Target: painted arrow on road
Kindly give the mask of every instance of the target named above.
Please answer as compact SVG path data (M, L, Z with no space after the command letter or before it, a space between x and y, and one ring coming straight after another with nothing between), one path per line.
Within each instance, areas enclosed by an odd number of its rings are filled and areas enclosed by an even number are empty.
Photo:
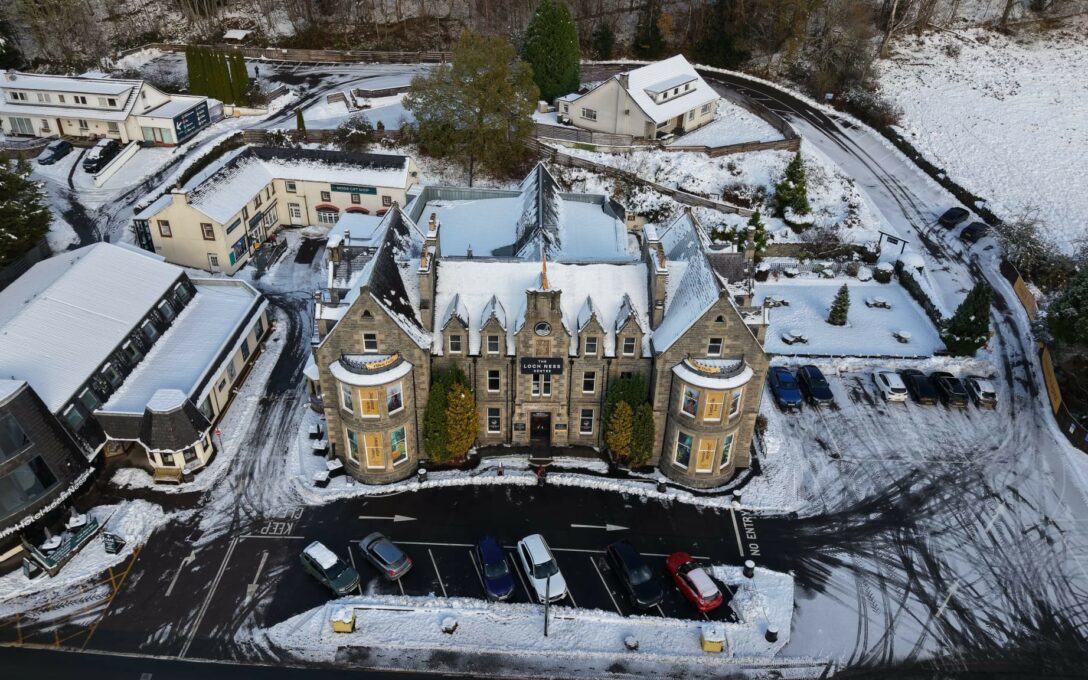
M415 521L416 518L408 516L399 515L387 516L375 516L361 515L358 519L385 520L389 520L396 522Z
M628 530L628 527L610 524L601 525L579 524L572 523L570 526L573 528L586 528L603 529L607 531L615 531Z
M176 571L166 591L165 596L169 597L171 594L175 586L179 576L183 569L196 560L195 551L191 551L191 553L182 560L180 565Z

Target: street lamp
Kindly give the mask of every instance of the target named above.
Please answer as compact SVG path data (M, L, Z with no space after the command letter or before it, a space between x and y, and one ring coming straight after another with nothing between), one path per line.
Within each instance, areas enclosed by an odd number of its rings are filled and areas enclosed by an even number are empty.
M550 579L551 575L549 574L546 578L546 590L544 604L544 636L548 637L548 623L550 599Z

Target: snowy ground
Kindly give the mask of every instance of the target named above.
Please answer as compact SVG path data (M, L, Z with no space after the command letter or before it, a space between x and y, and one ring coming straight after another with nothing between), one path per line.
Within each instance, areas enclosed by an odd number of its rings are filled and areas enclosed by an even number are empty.
M360 106L369 104L370 108L353 111L349 110L346 103L342 101L328 102L326 97L322 97L315 103L305 108L303 112L307 128L312 130L333 129L351 118L364 117L376 126L380 122L386 130L398 129L405 123L415 122L414 116L402 103L403 95L393 95L374 99L360 98L356 99ZM289 125L295 121L285 121L285 125Z
M719 99L717 113L714 121L690 133L677 138L670 142L671 145L718 147L749 142L773 141L782 139L782 135L773 127L757 116L725 99Z
M822 279L783 279L756 284L754 302L761 305L766 297L785 299L790 305L772 308L765 347L768 352L779 354L802 355L806 354L848 356L856 355L927 356L944 348L936 329L907 291L896 283L883 284L848 278ZM843 284L847 284L851 301L847 326L832 326L826 321L832 300ZM787 333L802 334L808 338L808 343L787 344L782 337ZM872 298L883 298L891 309L866 306L865 301ZM904 331L910 332L910 341L902 344L893 334Z
M882 92L904 111L899 127L907 140L958 183L988 201L988 207L1003 218L1014 217L1026 210L1036 210L1053 242L1069 253L1088 233L1088 194L1068 188L1086 173L1083 149L1088 148L1088 115L1084 114L1088 91L1088 42L1084 39L1088 22L1081 19L1062 29L1036 34L1027 31L1012 37L981 29L935 33L899 39L892 58L878 62Z

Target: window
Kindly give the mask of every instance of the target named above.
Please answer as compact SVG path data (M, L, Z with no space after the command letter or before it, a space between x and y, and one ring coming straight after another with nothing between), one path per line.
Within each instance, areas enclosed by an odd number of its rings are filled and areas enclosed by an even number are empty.
M597 120L597 114L596 110L583 107L581 110L581 117L588 120L595 121Z
M89 125L85 119L79 119L78 122L79 127L81 131L86 131L89 129Z
M700 473L713 472L713 458L717 451L717 438L700 438L695 468L695 472Z
M461 353L461 335L451 335L449 338L449 349L450 353Z
M112 98L108 98L107 100L108 106L112 107L116 106L116 99Z
M367 465L368 468L372 469L376 468L381 469L385 467L385 457L381 433L364 433L364 443Z
M490 369L487 373L487 388L488 392L495 393L499 392L501 383L500 371L496 369Z
M588 336L585 340L585 347L584 352L586 355L590 355L595 356L598 351L598 338L595 336Z
M120 373L111 363L106 363L102 371L102 376L106 379L109 384L115 388L119 386L123 381L123 377Z
M145 338L149 343L154 341L159 335L158 331L150 321L145 321L141 327L141 332Z
M685 469L689 466L693 440L692 436L682 432L678 432L676 448L674 454L674 464Z
M493 434L501 432L501 412L499 408L495 407L489 407L487 410L487 432Z
M243 206L242 211L242 219L244 220L248 220L249 218L249 214L248 207Z
M175 310L168 300L164 300L158 304L158 309L163 318L167 321L171 321L175 316Z
M255 195L253 202L255 210L261 207L262 203L262 198L259 192L258 194Z
M243 361L247 361L250 355L249 340L247 336L242 342L240 347Z
M10 95L11 100L16 101L27 101L28 99L27 93L23 92L11 92Z
M694 120L696 113L696 112L693 108L688 114L688 119L689 121Z
M579 433L585 435L593 435L594 415L594 410L590 408L581 409L579 425Z
M87 97L80 95L73 95L73 101L78 104L87 105Z
M386 388L387 414L393 414L403 409L403 392L401 383L398 382Z
M0 418L0 462L10 459L22 451L31 443L13 415L8 414Z
M41 457L36 457L28 462L13 469L7 474L0 478L0 516L5 516L25 507L40 498L57 483L56 478Z
M296 188L296 183L293 181L286 181L285 183L286 191L289 193L296 193L297 189Z
M201 223L202 236L204 240L213 241L215 240L215 234L213 225L209 223Z
M493 354L498 354L500 350L499 335L489 335L487 338L487 349L488 353Z
M386 207L391 207L393 202L392 196L386 195L382 195L382 205Z
M327 202L331 201L331 196L330 192L326 191L321 191L320 193L320 197L322 201L326 201Z
M730 406L729 415L731 417L735 416L740 411L743 389L741 389L733 393Z
M689 386L684 386L681 408L681 412L694 418L697 412L699 398L700 394L699 391Z
M703 115L708 114L711 110L712 104L710 103L705 103L701 108L701 114Z
M172 237L172 233L169 221L165 220L157 220L158 228L161 236L168 238Z
M595 371L583 371L582 388L582 392L585 393L590 394L595 392L596 380L596 376Z
M254 326L254 334L256 338L260 338L264 333L263 320L258 318Z
M534 374L532 377L532 396L537 397L550 397L552 388L552 379L551 375Z
M340 388L341 407L348 412L354 412L353 395L352 389L349 385L341 383Z
M34 127L31 119L20 117L9 117L9 121L13 134L34 135Z
M735 435L731 433L726 436L724 440L719 469L725 468L730 464L731 450Z
M358 433L349 429L347 432L347 454L349 459L358 465L359 459L359 450Z
M719 338L709 338L707 353L710 356L720 356L722 352L723 342L723 338L717 337Z
M704 402L702 419L706 421L717 422L721 420L724 402L724 393L715 391L708 391Z
M96 394L91 389L86 389L79 395L79 402L87 411L91 413L101 405L101 403Z
M635 353L635 338L631 337L626 337L628 338L624 338L623 347L623 356L633 356Z
M338 220L339 213L334 210L317 210L318 222L321 224L335 225Z
M237 372L235 367L233 361L230 361L227 366L227 372L229 380L233 383L234 379L236 378Z
M380 389L365 389L361 390L360 413L362 417L380 417L379 406L380 400L382 395Z
M65 103L65 95L61 94L58 94L58 101L61 103Z
M404 462L408 459L406 437L406 429L402 427L394 430L390 434L390 451L392 462L394 466Z
M357 193L352 193L350 194L351 198L351 203L354 204L360 204L361 202L361 195Z
M63 416L72 430L78 431L82 426L85 420L85 417L82 411L75 405L71 405L63 412Z
M627 379L632 377L632 372L630 371L621 371L620 374L620 379Z
M115 135L119 135L120 132L118 124L115 122L107 122L107 128L109 133Z
M227 382L225 378L220 380L217 386L217 391L221 392L225 389Z
M42 102L46 103L50 102L50 95L47 93L42 93L37 93L37 98L38 102Z
M363 333L363 347L365 352L376 352L378 349L378 341L376 333Z

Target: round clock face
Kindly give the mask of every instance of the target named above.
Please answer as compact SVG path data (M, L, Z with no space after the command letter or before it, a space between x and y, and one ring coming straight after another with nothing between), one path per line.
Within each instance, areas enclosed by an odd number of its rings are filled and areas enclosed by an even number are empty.
M544 321L541 321L536 324L534 328L536 334L540 336L545 336L549 335L551 331L551 327L549 323Z

